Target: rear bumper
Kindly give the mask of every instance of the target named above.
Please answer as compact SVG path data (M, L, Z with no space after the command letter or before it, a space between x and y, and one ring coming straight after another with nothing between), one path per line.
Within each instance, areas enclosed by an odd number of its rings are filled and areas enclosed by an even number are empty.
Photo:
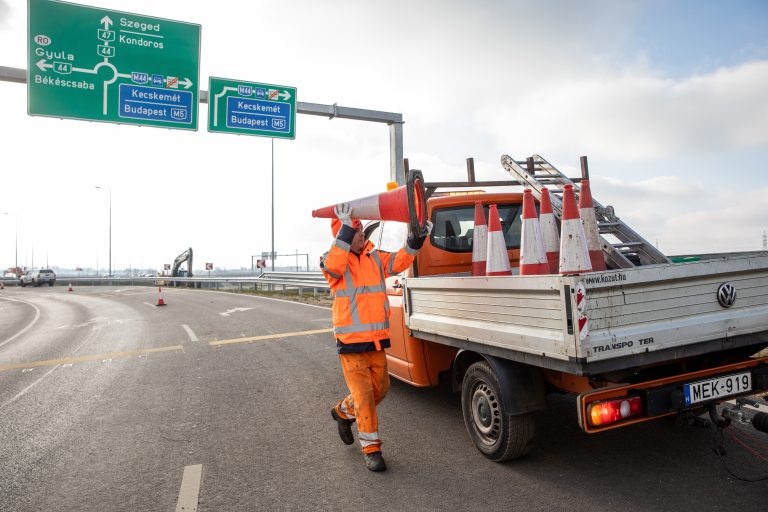
M718 403L738 397L768 391L768 357L695 372L688 373L668 378L628 385L600 389L580 394L577 400L579 426L587 433L596 433L682 412L696 410L713 403ZM717 398L697 403L689 407L685 407L683 387L687 383L709 378L713 378L744 371L751 372L752 390L722 398ZM643 404L643 412L642 416L632 417L606 426L596 427L589 424L587 411L590 404L594 402L628 397L639 396Z

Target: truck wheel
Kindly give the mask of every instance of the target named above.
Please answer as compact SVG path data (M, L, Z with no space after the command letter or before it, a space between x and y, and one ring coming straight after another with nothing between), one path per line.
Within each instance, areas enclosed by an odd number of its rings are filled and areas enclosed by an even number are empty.
M48 283L50 287L54 286L54 281L51 281Z
M511 460L523 456L532 448L535 428L532 413L511 416L505 411L497 378L487 361L480 361L471 365L467 370L462 382L462 408L465 425L474 444L486 457L495 462Z
M26 283L24 281L20 281L20 285L22 288L26 286Z

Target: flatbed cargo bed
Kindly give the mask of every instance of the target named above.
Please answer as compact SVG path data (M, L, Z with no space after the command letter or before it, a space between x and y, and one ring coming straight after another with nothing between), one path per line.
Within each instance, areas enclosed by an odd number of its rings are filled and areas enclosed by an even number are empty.
M551 275L475 277L420 277L404 279L405 323L416 337L550 369L581 375L590 375L673 361L702 354L732 350L758 351L768 345L768 253L731 255L683 263L662 264L568 276Z

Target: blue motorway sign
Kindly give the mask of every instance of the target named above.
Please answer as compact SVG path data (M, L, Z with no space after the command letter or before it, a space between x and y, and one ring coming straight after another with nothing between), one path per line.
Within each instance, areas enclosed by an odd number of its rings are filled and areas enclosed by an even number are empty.
M296 99L296 89L291 87L210 77L209 82L209 115L208 130L212 132L234 133L279 138L295 139Z
M194 103L194 97L191 91L187 91L140 86L131 84L120 84L119 91L119 117L124 118L139 119L157 121L166 121L191 124L193 119L192 115ZM145 74L141 74L142 84L152 79Z

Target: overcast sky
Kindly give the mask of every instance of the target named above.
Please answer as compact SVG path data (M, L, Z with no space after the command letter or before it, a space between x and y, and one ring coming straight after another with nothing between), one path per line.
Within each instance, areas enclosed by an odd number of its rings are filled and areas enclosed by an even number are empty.
M768 222L768 7L766 0L528 1L286 1L278 2L95 0L88 5L202 24L201 89L211 76L295 86L299 101L403 113L404 151L412 167L422 170L427 181L465 179L465 158L474 157L478 179L507 179L498 159L503 152L520 159L537 152L562 169L578 174L579 155L589 155L593 195L667 254L761 249ZM200 105L198 132L32 117L26 114L26 86L0 81L0 176L0 267L13 265L17 222L19 264L37 266L108 267L108 194L94 187L112 188L113 268L161 268L189 246L195 250L195 268L212 261L218 268L250 267L251 256L270 249L271 139L207 133L207 105ZM315 208L384 191L389 177L389 139L386 125L299 115L296 140L275 140L275 248L278 253L309 253L313 266L332 241L328 222L310 217ZM26 0L0 0L0 66L27 68Z

